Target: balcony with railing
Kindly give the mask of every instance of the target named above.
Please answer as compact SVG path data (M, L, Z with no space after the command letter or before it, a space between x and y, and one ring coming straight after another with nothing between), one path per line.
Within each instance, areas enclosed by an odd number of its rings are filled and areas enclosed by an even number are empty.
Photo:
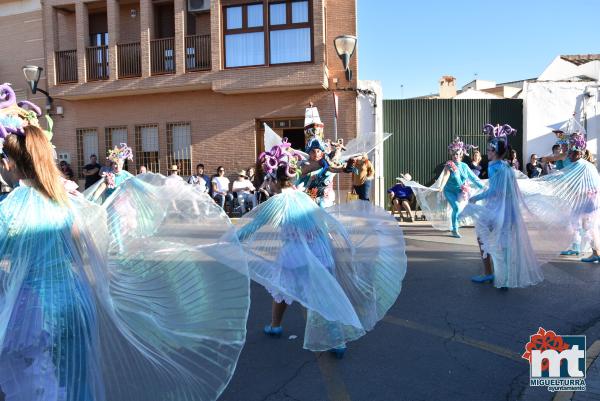
M173 74L176 72L174 38L162 38L160 39L152 39L150 42L151 75Z
M108 46L91 46L86 48L86 59L87 81L93 81L108 80L109 78Z
M77 50L65 50L63 51L56 51L55 54L56 71L57 83L61 84L68 83L75 83L78 81L77 64Z
M118 75L119 78L130 78L141 77L142 73L141 52L140 42L133 42L129 43L122 43L117 45Z
M189 35L185 37L186 65L186 72L209 70L211 69L211 39L210 35Z

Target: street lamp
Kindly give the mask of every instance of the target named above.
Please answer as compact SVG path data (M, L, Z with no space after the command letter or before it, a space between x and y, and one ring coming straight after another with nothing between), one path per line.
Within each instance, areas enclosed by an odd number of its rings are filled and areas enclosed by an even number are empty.
M36 94L37 90L42 93L46 96L46 111L48 114L52 107L53 100L47 91L44 90L37 87L43 68L38 66L31 65L27 65L22 67L23 72L28 83L30 87L32 94Z
M337 53L341 60L342 60L344 69L345 69L347 82L352 80L352 71L350 68L350 61L355 51L357 42L357 37L350 35L342 35L334 38L334 46Z

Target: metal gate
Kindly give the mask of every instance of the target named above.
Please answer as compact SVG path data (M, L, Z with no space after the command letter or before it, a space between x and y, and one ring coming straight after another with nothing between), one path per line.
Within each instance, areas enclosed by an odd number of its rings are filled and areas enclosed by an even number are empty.
M445 99L406 99L402 100L383 100L384 131L394 134L384 145L384 167L385 187L389 188L394 185L399 174L409 172L413 179L423 184L430 184L435 178L436 167L448 160L447 146L456 136L460 136L463 142L478 146L485 160L485 150L487 139L481 130L485 123L507 123L517 130L517 134L508 141L517 152L520 164L523 166L522 146L523 142L523 102L519 99L463 99L459 100Z

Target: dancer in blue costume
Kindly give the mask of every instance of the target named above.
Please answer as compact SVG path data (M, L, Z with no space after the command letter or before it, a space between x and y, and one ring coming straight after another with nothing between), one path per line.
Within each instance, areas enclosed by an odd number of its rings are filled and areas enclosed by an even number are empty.
M458 137L447 147L452 159L447 162L442 173L431 187L426 187L414 181L405 182L405 185L411 187L416 196L420 206L428 221L438 230L451 230L451 236L460 238L459 225L469 225L473 223L459 214L465 207L470 196L482 190L484 186L480 179L476 176L466 163L461 162L468 148Z
M552 198L556 199L564 205L560 210L564 212L565 228L569 228L574 232L572 244L569 250L561 252L562 255L578 255L583 251L581 244L591 242L592 255L580 261L596 263L600 261L600 176L595 165L584 159L587 144L584 134L576 132L569 136L568 155L569 164L561 170L552 174L519 183L523 191L529 199Z
M335 192L333 188L333 180L337 171L342 169L333 167L328 159L327 153L328 147L319 137L312 137L309 141L306 147L306 151L309 155L309 160L302 163L301 172L300 176L296 182L296 186L302 186L306 192L319 206L324 208L333 206L335 201Z
M120 186L126 181L134 177L131 173L123 169L126 160L133 160L133 153L131 148L125 143L121 143L120 146L115 146L114 149L110 150L107 159L111 161L111 171L102 174L102 179L85 191L86 198L93 201L102 203Z
M507 136L517 132L507 124L495 127L489 124L484 127L484 132L491 137L487 148L489 183L487 190L471 198L463 213L474 220L484 265L484 275L472 277L472 281L479 283L492 282L499 288L524 287L540 283L544 279L541 268L542 257L547 255L554 245L554 241L560 242L561 233L556 233L561 225L561 219L552 217L554 209L550 203L544 203L542 199L535 203L526 203L518 185L516 173L503 159L510 149ZM552 237L551 241L545 238Z
M277 159L263 166L265 172L276 171L279 193L257 207L241 219L238 235L248 256L248 266L252 278L267 288L273 296L272 321L264 330L266 334L278 336L282 333L282 318L288 304L297 301L309 309L304 342L305 349L316 351L332 350L339 358L344 355L346 343L362 336L380 320L395 301L399 293L406 268L405 248L401 229L389 214L367 202L354 202L326 210L320 207L305 193L294 189L292 184L299 173L298 154L285 143L271 150L269 155L279 155Z
M0 393L5 401L111 401L216 400L230 379L245 339L245 328L249 304L249 281L242 268L235 271L210 256L211 244L205 244L206 251L186 247L178 227L171 227L171 221L163 221L144 237L136 231L123 233L129 252L107 260L108 249L113 246L106 224L108 217L104 208L67 194L58 169L53 159L51 145L34 120L5 108L0 111L23 120L18 127L0 124L0 140L3 144L3 163L19 184L0 205ZM192 236L197 225L208 224L216 235L225 233L230 227L219 212L201 216L189 215ZM239 243L226 240L219 242L220 249L245 264Z
M102 179L87 189L84 194L87 199L101 204L108 201L111 195L124 183L134 177L131 173L123 169L126 160L133 160L133 153L131 148L125 143L121 143L119 147L115 146L108 154L107 159L111 161L111 170L102 174ZM124 225L132 225L136 224L137 216L137 211L130 202L126 198L119 202L109 201L110 206L114 207L120 217L109 222L110 230L119 248L119 252L124 252L122 233Z
M484 187L480 180L473 172L466 163L462 162L463 157L467 150L463 142L457 137L448 147L449 152L452 156L452 160L448 161L442 175L442 180L440 185L443 189L443 192L452 210L451 219L451 235L460 239L459 226L459 215L469 198L470 184L474 185L481 190Z
M301 164L301 172L295 184L297 186L301 188L321 207L330 207L334 205L335 201L335 192L333 188L335 173L343 171L339 166L335 167L333 164L333 159L340 148L332 146L331 142L324 141L324 125L320 118L318 110L312 103L305 109L305 115L304 128L306 144L305 150L308 155L308 160L302 160Z

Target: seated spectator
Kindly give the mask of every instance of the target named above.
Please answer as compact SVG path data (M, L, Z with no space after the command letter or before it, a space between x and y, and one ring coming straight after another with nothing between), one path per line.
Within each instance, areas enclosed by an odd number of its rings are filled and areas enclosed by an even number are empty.
M552 156L548 157L543 157L541 161L542 167L542 175L546 175L551 173L556 170L559 169L557 165L558 161L560 161L562 165L562 160L556 159L561 156L562 152L561 145L556 144L552 146Z
M483 167L481 163L482 161L482 157L480 152L478 149L474 149L471 154L470 162L468 164L469 167L477 177L481 178Z
M589 149L586 149L584 153L583 159L595 165L596 164L596 160L594 156Z
M221 207L223 209L225 208L225 204L226 200L230 205L233 200L233 195L231 194L229 189L230 181L225 175L225 171L222 165L217 168L217 175L213 177L211 182L212 188L212 194L213 198Z
M391 188L387 190L392 204L392 213L397 212L402 216L402 210L406 211L408 215L408 221L413 223L412 212L410 205L414 198L413 192L411 188L404 185L404 182L411 181L412 179L411 174L405 173L396 178L399 182Z
M180 179L180 180L184 180L179 176L179 170L178 165L173 164L168 170L168 176L171 177L176 177Z
M516 170L520 170L520 165L517 157L517 153L516 150L512 149L511 149L507 162L512 168Z
M68 163L66 161L62 160L59 164L59 168L60 168L62 174L67 180L74 181L75 178L74 173L72 169Z
M211 190L210 179L208 175L204 174L204 166L201 162L196 167L196 173L188 178L187 182L192 185L197 186L197 189L204 193L209 193L210 195Z
M147 169L146 166L142 165L139 168L138 175L144 174L147 173Z
M253 167L249 167L247 170L248 180L256 187L258 187L260 183L259 181L258 183L258 178L256 175L255 168Z
M237 195L237 199L240 206L242 215L246 213L246 204L251 203L253 208L256 207L256 198L253 192L255 188L251 181L249 180L245 170L241 170L238 175L238 179L232 183L232 191Z
M538 158L536 154L532 154L530 157L530 162L526 165L527 175L530 178L535 178L541 176L543 170L542 165L538 160Z
M276 186L278 185L275 178L270 174L266 174L264 179L257 192L257 203L261 203L267 200L272 196L278 192Z

